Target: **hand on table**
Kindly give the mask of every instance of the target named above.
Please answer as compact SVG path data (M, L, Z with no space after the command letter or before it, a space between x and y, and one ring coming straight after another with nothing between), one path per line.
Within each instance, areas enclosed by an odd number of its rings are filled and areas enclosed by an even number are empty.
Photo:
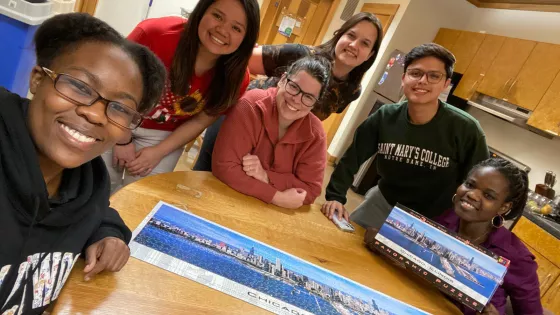
M485 315L498 315L500 314L493 304L489 303L480 314Z
M85 272L84 280L88 281L98 273L105 270L112 272L116 272L121 270L128 260L130 255L130 250L126 243L120 239L115 237L107 237L89 246L85 252L85 257L86 265L83 271Z
M160 163L164 156L159 149L155 146L151 147L147 147L143 148L136 153L136 158L131 162L127 164L127 168L130 174L136 176L146 176L151 173L154 168Z
M123 146L115 145L112 150L112 166L118 169L119 172L122 172L127 163L131 162L136 158L136 154L134 142Z
M243 157L242 161L243 165L243 169L247 175L252 177L260 181L269 184L269 179L267 173L263 168L258 156L248 154Z
M331 220L335 214L336 211L337 214L339 219L343 218L347 221L349 222L349 214L347 210L345 209L344 205L337 201L332 200L334 201L328 201L324 204L323 204L321 209L322 213L326 216Z
M304 189L298 188L291 188L282 192L280 191L276 192L273 198L272 203L280 207L291 209L296 209L302 206L305 199L307 193Z

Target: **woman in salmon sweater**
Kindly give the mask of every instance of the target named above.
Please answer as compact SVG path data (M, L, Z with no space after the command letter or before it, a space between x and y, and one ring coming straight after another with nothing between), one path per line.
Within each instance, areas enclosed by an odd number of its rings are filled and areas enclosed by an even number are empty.
M277 88L247 91L228 115L217 138L212 161L212 169L215 176L234 189L242 193L285 208L298 208L304 204L311 204L321 192L326 160L326 136L320 120L310 112L324 94L330 79L330 64L324 57L314 56L301 59L292 64L286 73L282 76Z

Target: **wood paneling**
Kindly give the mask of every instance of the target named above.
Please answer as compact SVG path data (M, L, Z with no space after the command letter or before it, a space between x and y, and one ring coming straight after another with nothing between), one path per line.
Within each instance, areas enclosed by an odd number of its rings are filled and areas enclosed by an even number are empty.
M560 70L560 45L544 43L538 43L534 49L515 80L511 85L504 99L509 102L530 110L534 110L553 81Z
M330 23L333 19L334 15L342 0L333 0L332 4L329 9L325 17L325 21L329 22L327 23L323 23L323 25L314 42L314 46L320 45L323 41L323 39L330 25Z
M462 78L458 87L454 92L455 95L464 99L469 99L474 93L484 77L485 74L492 64L501 49L506 38L501 36L491 35L486 35L483 42Z
M400 5L398 4L383 4L371 3L367 3L362 6L361 12L369 12L373 14L378 17L382 25L383 29L383 33L385 34L387 30L398 10Z
M560 251L558 250L560 247L560 240L557 239L552 235L548 233L524 217L521 217L517 224L514 226L513 232L524 242L528 244L548 260L558 267L560 267Z
M546 293L542 300L543 306L553 314L560 314L560 278L555 281L551 287Z
M436 43L450 50L452 49L452 48L456 43L462 32L462 31L444 28L441 28L436 36L434 40L434 43Z
M482 93L500 99L504 97L508 89L512 84L516 78L519 72L528 58L535 46L537 42L512 38L507 38L498 55L491 66L477 90Z
M456 62L455 66L454 71L459 73L464 74L467 69L471 63L476 54L484 40L486 34L477 33L473 32L463 31L460 35L455 44L450 50L454 54L456 58Z
M529 245L525 244L531 252L535 257L535 261L538 265L538 269L537 272L539 280L539 285L541 298L545 295L546 291L551 287L560 274L560 268L557 267L543 256L536 250Z
M560 74L558 74L546 93L528 120L528 124L536 128L547 131L555 135L560 135Z

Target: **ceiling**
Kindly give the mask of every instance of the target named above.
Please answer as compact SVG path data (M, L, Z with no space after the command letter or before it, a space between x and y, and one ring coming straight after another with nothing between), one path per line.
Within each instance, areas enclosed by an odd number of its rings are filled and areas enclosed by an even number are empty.
M560 0L494 0L466 0L478 7L485 8L507 9L518 10L543 11L552 12L560 12Z

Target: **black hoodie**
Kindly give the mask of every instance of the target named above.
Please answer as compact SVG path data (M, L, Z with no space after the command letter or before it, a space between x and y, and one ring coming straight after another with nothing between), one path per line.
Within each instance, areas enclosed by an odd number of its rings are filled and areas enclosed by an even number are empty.
M88 246L106 237L112 236L130 242L131 233L115 210L109 207L109 196L110 186L107 170L100 156L77 168L64 170L58 197L49 199L47 189L40 167L35 147L26 123L26 115L29 101L0 87L0 314L41 314L52 301L56 300L75 262Z

